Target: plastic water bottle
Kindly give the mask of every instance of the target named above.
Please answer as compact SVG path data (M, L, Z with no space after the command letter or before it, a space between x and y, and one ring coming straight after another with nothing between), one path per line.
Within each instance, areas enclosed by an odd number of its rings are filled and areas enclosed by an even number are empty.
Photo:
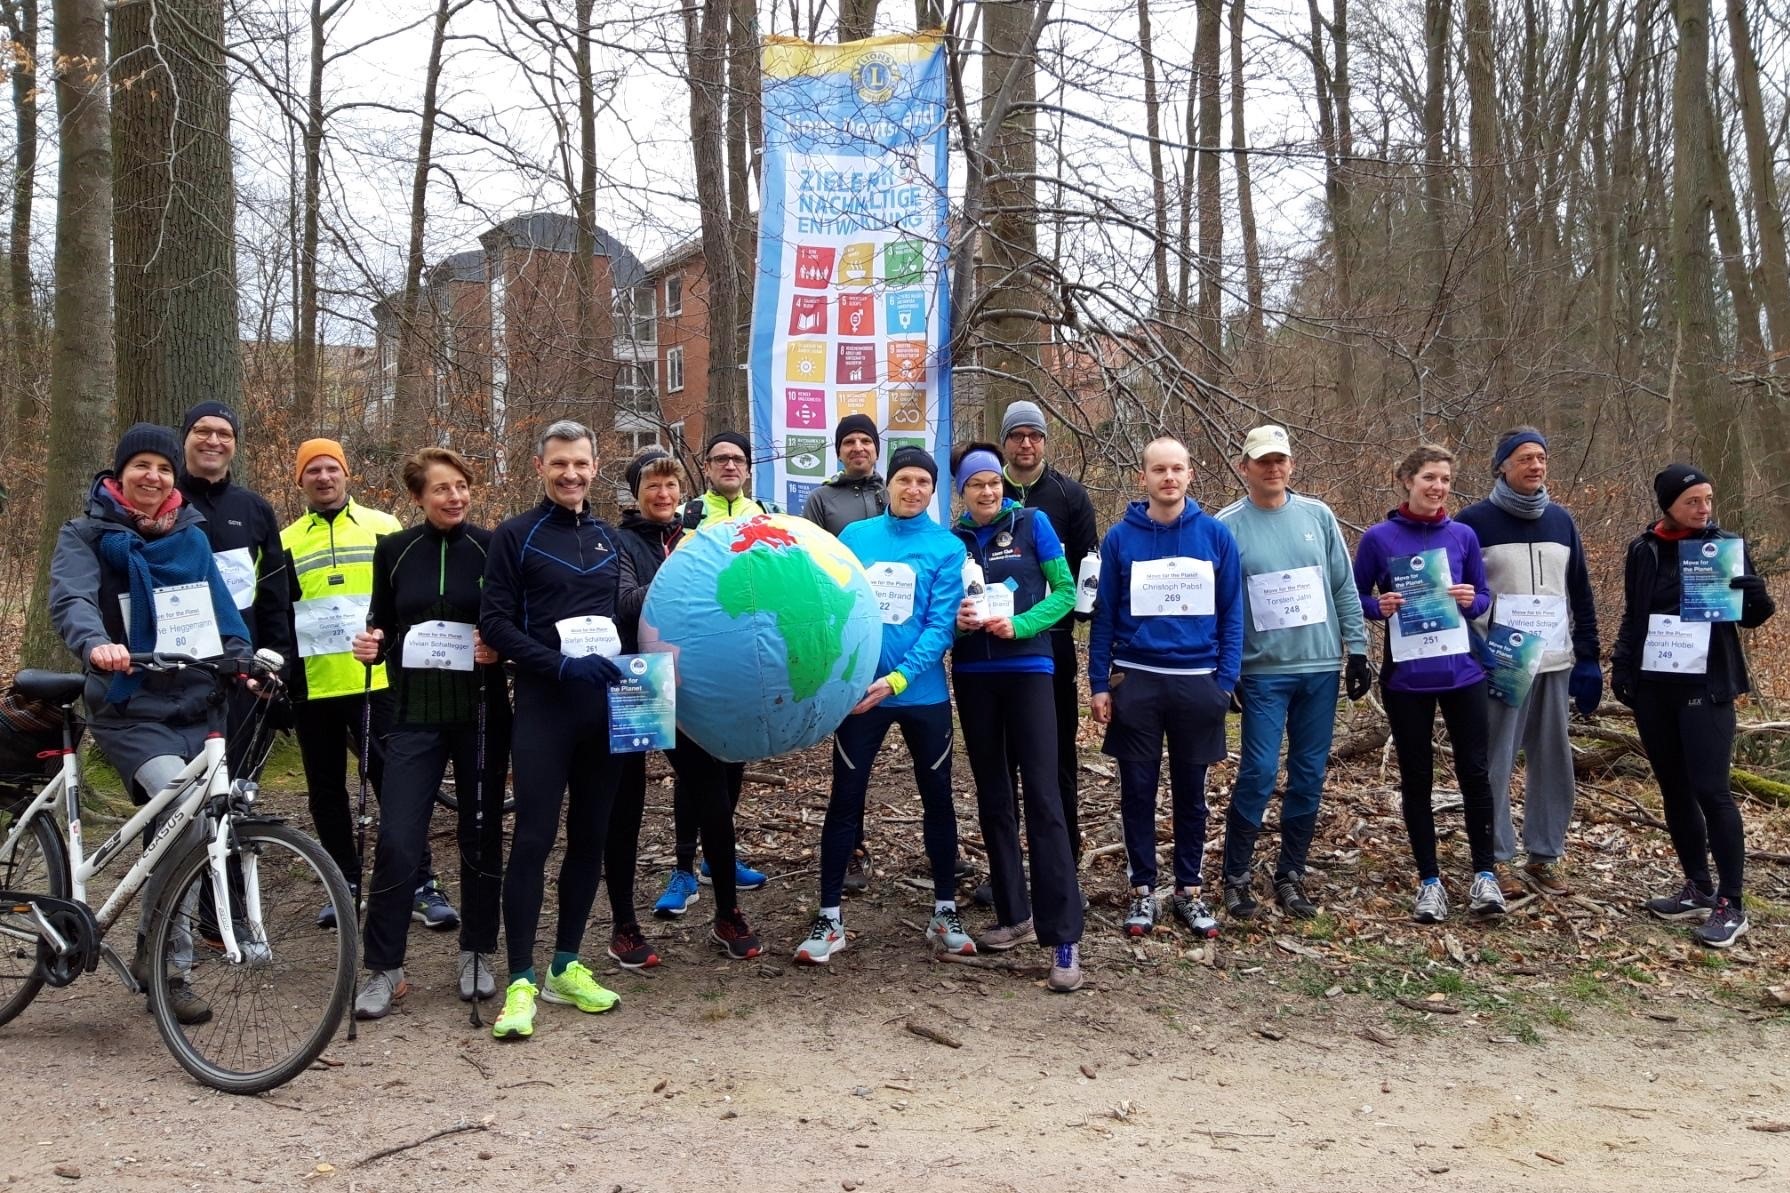
M979 563L972 556L965 560L962 572L964 595L973 602L975 614L981 620L988 620L987 588L983 571Z
M1091 614L1095 607L1101 564L1101 558L1098 552L1091 552L1083 557L1078 571L1077 592L1074 612L1085 615Z

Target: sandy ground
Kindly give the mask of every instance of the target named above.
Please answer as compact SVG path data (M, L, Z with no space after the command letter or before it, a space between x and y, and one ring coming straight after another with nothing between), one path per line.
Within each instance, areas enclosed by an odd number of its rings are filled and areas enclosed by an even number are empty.
M582 1189L1043 1190L1127 1189L1376 1190L1412 1184L1455 1190L1785 1188L1790 1178L1790 1135L1751 1129L1790 1119L1790 1064L1785 1022L1666 993L1587 1012L1525 1045L1473 1013L1423 1017L1368 995L1297 996L1270 966L1230 969L1184 960L1176 942L1152 942L1145 963L1113 933L1092 944L1089 988L1070 997L1046 994L1033 972L974 969L927 960L909 923L926 912L919 894L886 879L848 911L860 938L824 972L786 963L807 883L777 884L745 898L776 947L762 962L724 963L705 946L706 925L650 925L666 964L643 975L608 971L623 1004L602 1017L544 1004L533 1041L499 1044L471 1026L451 987L452 940L414 929L410 972L419 989L352 1045L338 1038L323 1064L267 1097L230 1098L198 1087L174 1065L136 1001L102 976L44 996L4 1032L0 1094L14 1110L0 1141L0 1178L13 1188L454 1190L512 1186ZM476 1126L379 1159L373 1154L463 1123ZM954 1049L908 1032L911 1019L960 1041Z

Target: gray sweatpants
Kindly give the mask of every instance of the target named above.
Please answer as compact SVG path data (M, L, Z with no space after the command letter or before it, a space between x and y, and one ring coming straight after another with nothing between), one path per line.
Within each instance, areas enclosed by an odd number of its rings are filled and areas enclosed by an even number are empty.
M1576 790L1568 730L1570 668L1537 675L1523 707L1515 710L1495 699L1489 700L1489 776L1493 798L1494 856L1499 863L1508 863L1517 852L1511 809L1510 785L1519 743L1525 758L1523 847L1531 861L1556 860L1564 855L1566 832L1572 817Z

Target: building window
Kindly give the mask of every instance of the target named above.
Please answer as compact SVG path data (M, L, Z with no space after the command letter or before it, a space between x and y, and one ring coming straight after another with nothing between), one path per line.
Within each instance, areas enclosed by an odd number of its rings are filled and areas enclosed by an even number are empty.
M618 369L616 380L616 399L618 410L646 415L651 415L657 411L656 370L654 360L623 362Z
M683 306L682 297L683 286L681 274L673 274L665 280L665 315L674 316L681 314Z
M657 342L656 290L651 284L616 290L612 305L619 346L625 349L641 345L651 345Z
M682 392L685 384L684 369L684 347L679 346L668 349L666 357L666 393Z

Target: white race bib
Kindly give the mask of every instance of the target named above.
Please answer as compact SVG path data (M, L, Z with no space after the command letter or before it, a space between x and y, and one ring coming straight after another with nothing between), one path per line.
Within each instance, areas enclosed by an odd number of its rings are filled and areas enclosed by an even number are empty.
M1328 615L1328 605L1324 589L1322 569L1315 565L1285 571L1255 574L1247 578L1250 607L1255 630L1262 632L1300 627L1325 621Z
M594 654L612 658L622 654L622 646L616 626L610 618L600 615L585 615L558 620L555 624L560 638L562 655L575 658Z
M224 653L208 582L156 588L153 593L156 638L153 650L158 653L178 654L210 659ZM130 593L120 593L119 602L128 635L132 612Z
M1399 619L1395 615L1388 620L1391 654L1395 663L1468 653L1470 646L1467 626L1464 620L1454 627L1437 629L1407 636L1402 631Z
M1172 557L1163 559L1140 561L1132 566L1129 590L1131 612L1135 616L1209 616L1215 614L1215 586L1213 565L1210 561L1186 557Z
M1568 648L1569 611L1567 598L1561 595L1512 594L1499 593L1495 595L1492 617L1497 623L1526 634L1542 638L1546 650L1559 650Z
M1642 652L1641 667L1643 671L1695 675L1707 673L1711 623L1687 621L1671 614L1651 614Z
M354 635L365 629L370 603L370 595L338 595L299 600L294 606L294 626L299 656L304 658L350 652Z
M898 562L885 562L870 565L865 570L877 601L882 623L890 625L902 624L912 618L916 584L916 574L910 565Z
M1016 605L1014 591L1002 583L995 583L988 586L984 597L986 609L984 620L999 618L1011 618L1015 616Z
M243 547L214 553L214 560L238 610L246 610L252 605L256 595L257 577L255 564L249 548Z
M468 623L434 620L414 625L405 633L401 664L405 669L437 669L468 672L474 670L474 626Z

